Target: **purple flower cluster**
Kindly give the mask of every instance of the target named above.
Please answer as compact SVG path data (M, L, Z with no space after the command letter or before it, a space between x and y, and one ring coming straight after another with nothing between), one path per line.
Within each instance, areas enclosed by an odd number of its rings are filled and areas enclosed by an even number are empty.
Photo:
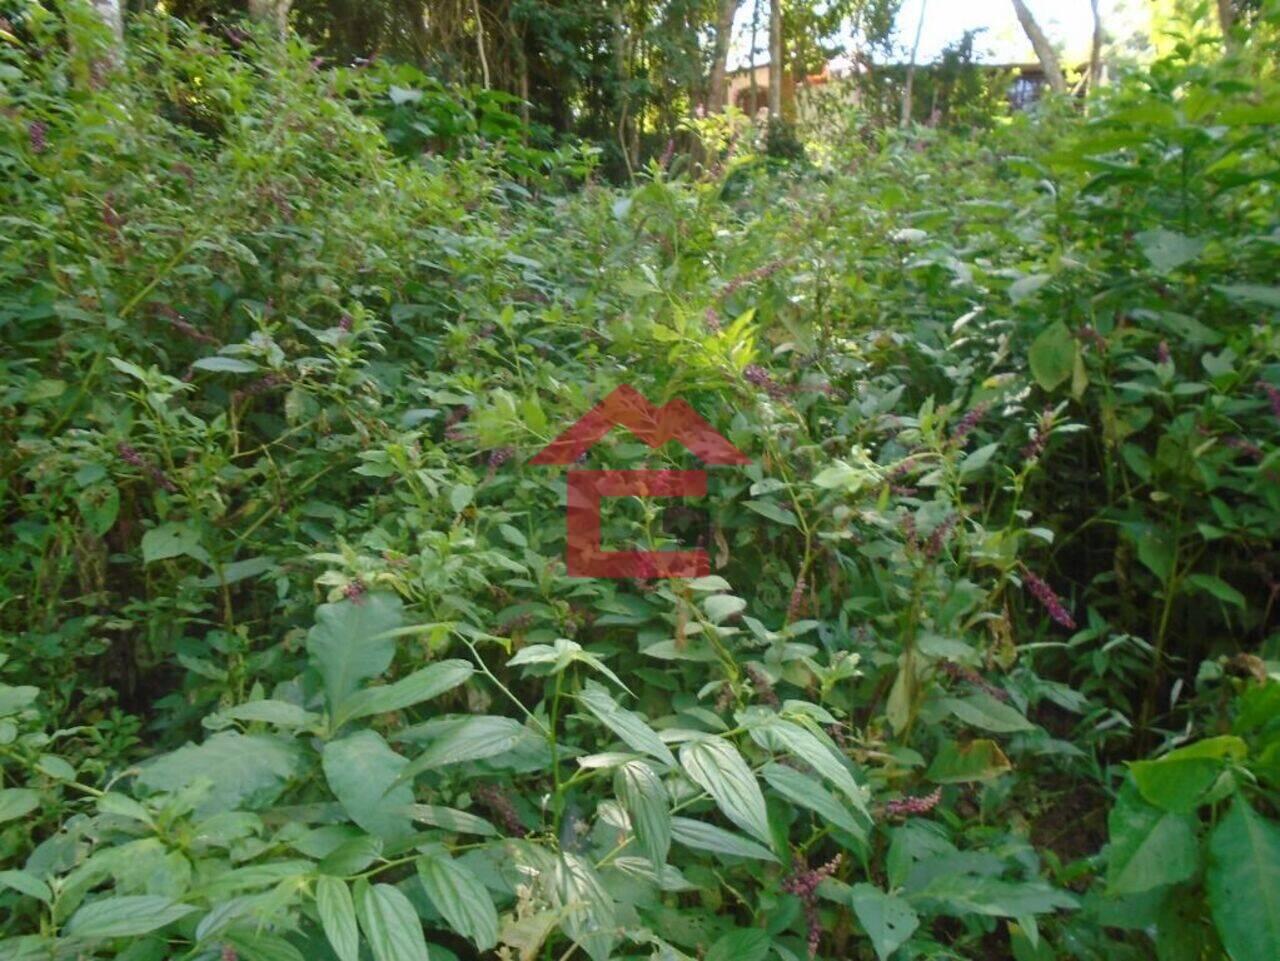
M481 784L470 791L475 799L487 807L502 824L509 835L523 838L528 834L527 830L521 822L513 804L500 787Z
M776 710L781 707L781 703L770 679L762 669L753 664L746 666L745 671L761 700L766 704Z
M722 326L722 321L720 316L714 307L708 307L704 315L704 320L707 330L713 332L718 332Z
M117 455L126 463L146 473L158 487L170 493L176 493L178 488L161 469L145 460L137 450L128 444L122 442L117 445Z
M921 796L909 796L887 802L885 806L885 816L898 817L919 816L931 812L941 800L941 788L937 788L929 794Z
M961 446L967 438L984 418L989 410L989 404L982 403L977 405L966 413L956 425L952 432L950 440L954 446Z
M786 259L778 258L747 273L734 278L724 287L720 294L721 298L726 298L730 296L746 284L766 279L785 265Z
M487 461L490 472L494 472L509 462L514 455L514 448L507 446L490 450Z
M1247 439L1236 437L1228 437L1223 439L1222 443L1227 447L1239 451L1252 460L1256 462L1261 462L1265 456L1263 450L1257 445Z
M1047 407L1043 412L1029 442L1023 449L1021 453L1025 463L1038 459L1043 453L1054 425L1055 417L1052 407Z
M42 154L48 148L47 133L47 125L41 121L33 121L28 124L28 135L30 147L35 154Z
M366 585L360 579L355 579L348 583L343 591L344 596L353 603L357 605L363 603L363 599L367 591Z
M772 398L779 398L787 395L789 389L775 381L770 373L760 365L750 364L743 370L743 377L751 384L766 391Z
M1172 363L1172 357L1170 348L1166 340L1161 340L1158 345L1157 350L1157 359L1159 364L1168 364Z
M1046 610L1054 621L1069 629L1075 629L1077 625L1074 619L1059 597L1047 583L1032 572L1024 570L1024 582L1027 588Z
M1259 386L1268 397L1273 415L1276 419L1280 420L1280 389L1266 382L1260 381Z
M1078 329L1077 334L1078 339L1091 345L1100 353L1106 353L1108 350L1108 343L1104 336L1095 328L1090 325L1086 324Z
M816 890L822 881L831 876L837 871L842 861L842 855L837 854L831 861L815 869L809 869L803 865L784 880L780 886L783 891L794 895L800 899L804 906L808 933L808 953L810 958L816 957L820 942L822 931L821 922L818 914Z
M959 515L953 513L936 526L930 534L923 548L923 554L928 559L936 559L941 553L946 543L949 539L959 519Z
M797 620L804 612L805 602L805 594L807 587L805 579L801 577L796 581L789 599L787 614L787 621Z
M344 312L339 320L338 327L342 332L350 332L352 328L354 321L351 315Z

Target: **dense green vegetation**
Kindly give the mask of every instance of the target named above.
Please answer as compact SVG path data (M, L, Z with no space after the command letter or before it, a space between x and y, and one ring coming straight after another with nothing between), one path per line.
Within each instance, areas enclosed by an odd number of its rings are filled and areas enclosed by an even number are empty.
M1234 50L1191 37L1089 98L957 130L871 125L853 111L816 162L768 155L739 117L686 121L697 149L651 161L620 186L604 182L598 143L531 138L506 94L446 86L412 66L326 67L303 40L142 15L120 51L84 5L27 5L0 34L0 959L405 961L451 959L1124 959L1272 961L1280 955L1280 243L1280 11L1264 6ZM605 544L707 549L713 572L700 580L585 580L565 575L565 470L526 463L553 437L624 382L658 403L683 397L754 462L711 469L706 499L608 503ZM675 444L655 451L618 430L587 455L590 468L697 467Z

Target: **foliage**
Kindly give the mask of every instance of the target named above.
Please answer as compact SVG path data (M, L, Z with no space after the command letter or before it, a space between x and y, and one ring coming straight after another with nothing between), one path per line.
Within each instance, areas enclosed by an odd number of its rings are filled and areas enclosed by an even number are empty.
M921 128L829 144L830 166L764 162L724 124L719 165L653 164L625 191L594 184L592 151L539 152L503 97L441 87L407 68L323 69L303 41L200 29L158 14L135 19L127 48L115 52L82 7L30 4L0 37L0 162L5 175L0 281L3 539L0 555L0 957L153 959L694 958L1275 958L1277 953L1280 744L1275 565L1280 514L1280 297L1275 286L1276 13L1229 59L1184 49L1124 79L1086 114L1050 108L969 138ZM566 576L563 471L526 462L621 382L659 403L683 397L753 461L713 471L697 510L632 498L605 507L605 544L653 549L701 545L713 570L701 579L630 582ZM615 432L588 454L593 468L698 467L690 454Z

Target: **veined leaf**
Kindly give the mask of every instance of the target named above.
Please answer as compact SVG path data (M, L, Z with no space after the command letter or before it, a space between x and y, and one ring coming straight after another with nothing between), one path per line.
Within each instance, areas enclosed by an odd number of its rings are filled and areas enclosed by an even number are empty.
M667 790L647 762L634 760L621 765L616 771L614 781L615 792L626 810L640 850L657 870L666 862L671 840L671 818Z
M387 884L377 884L360 888L357 893L358 919L369 945L375 961L430 961L422 928L417 914L408 898L395 887Z
M66 935L86 940L134 937L159 929L197 910L194 906L178 903L166 896L112 896L82 906L66 925Z
M308 634L306 645L309 656L323 679L331 713L337 714L339 708L357 689L361 682L380 674L389 667L395 652L395 639L389 633L403 624L403 605L396 596L385 593L372 593L363 597L358 604L352 601L321 605L316 611L316 622Z
M324 773L330 787L352 820L369 833L393 842L407 837L413 833L411 822L404 812L413 801L412 789L401 777L409 761L392 750L378 733L365 730L325 745L322 758Z
M589 683L578 695L579 702L626 744L633 749L649 755L674 767L676 763L675 758L665 744L640 715L620 707L610 694L601 686Z
M829 825L844 831L865 841L867 830L836 797L826 790L822 784L791 768L780 764L770 763L761 771L766 782L787 800L815 812Z
M774 854L763 846L711 824L683 817L672 817L672 839L687 847L735 857L776 862Z
M886 961L893 952L910 938L919 925L919 919L916 913L904 899L888 894L869 884L860 883L853 886L850 896L851 904L880 961Z
M1131 782L1126 781L1108 818L1109 842L1107 849L1107 891L1114 895L1137 894L1156 887L1175 884L1192 877L1199 868L1200 851L1195 832L1195 820L1190 816L1161 810L1144 802Z
M981 693L962 698L943 698L940 703L962 721L975 727L998 733L1008 733L1031 730L1035 728L1022 714L1013 707L1000 701L988 694Z
M499 925L497 912L489 893L476 876L465 866L442 853L438 855L427 855L416 860L416 866L420 880L431 902L454 930L472 941L481 952L486 951L495 946L498 939Z
M734 745L722 737L707 737L684 745L680 751L680 764L691 779L710 794L723 813L733 822L768 845L772 843L763 795L753 773Z
M1229 955L1235 961L1273 961L1280 956L1280 826L1260 816L1238 794L1227 814L1214 829L1209 838L1208 898L1216 928Z
M353 899L346 882L332 877L319 877L316 888L316 905L322 928L339 961L359 961L359 935Z
M452 832L488 836L496 836L500 833L491 823L480 817L457 809L441 806L421 804L412 804L405 810L409 817L417 821Z
M407 781L423 771L453 764L489 758L510 751L525 734L525 728L514 719L498 716L476 716L467 718L433 743L401 773L399 781Z
M432 664L392 684L358 690L339 707L334 720L334 728L339 727L351 720L371 715L397 711L436 697L467 681L475 670L466 660L453 659Z

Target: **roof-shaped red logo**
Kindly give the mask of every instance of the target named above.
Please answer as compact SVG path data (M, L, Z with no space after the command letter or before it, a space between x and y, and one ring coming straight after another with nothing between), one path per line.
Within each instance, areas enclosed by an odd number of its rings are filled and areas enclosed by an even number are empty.
M708 465L746 465L751 460L720 434L685 401L677 398L662 406L654 406L638 390L622 384L543 449L530 463L538 465L573 464L615 426L622 426L653 449L674 439Z

